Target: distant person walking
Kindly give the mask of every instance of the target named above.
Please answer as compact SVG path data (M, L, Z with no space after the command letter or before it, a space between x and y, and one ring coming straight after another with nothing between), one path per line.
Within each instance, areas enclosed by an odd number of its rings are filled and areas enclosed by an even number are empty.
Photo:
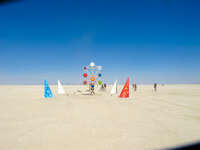
M133 84L134 91L136 92L137 90L137 84Z
M105 90L107 86L105 82L104 85Z
M106 90L106 83L105 83L101 85L101 90L104 91Z
M104 91L105 90L104 85L103 83L101 86L101 90Z
M156 93L157 89L157 83L154 83L154 90Z

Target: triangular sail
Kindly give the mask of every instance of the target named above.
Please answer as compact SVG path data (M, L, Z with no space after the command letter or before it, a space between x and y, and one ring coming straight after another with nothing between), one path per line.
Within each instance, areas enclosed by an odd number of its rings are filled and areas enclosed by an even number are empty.
M119 97L122 98L129 98L129 78L128 78L123 88Z
M58 82L58 94L65 94L64 88L63 87L59 79Z
M117 94L117 80L115 81L110 93L112 95L113 94Z
M53 98L54 96L46 80L44 80L44 97L47 98Z

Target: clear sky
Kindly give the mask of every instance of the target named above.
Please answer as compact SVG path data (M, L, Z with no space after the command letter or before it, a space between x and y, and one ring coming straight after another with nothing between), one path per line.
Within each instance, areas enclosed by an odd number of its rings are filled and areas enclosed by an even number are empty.
M99 65L103 65L103 81L111 83L116 79L124 83L128 76L137 83L151 83L155 82L162 83L200 83L200 1L196 0L25 0L18 3L12 3L4 5L0 5L0 84L37 84L42 83L45 78L51 83L56 83L57 78L66 83L82 83L82 66L87 65L92 61Z

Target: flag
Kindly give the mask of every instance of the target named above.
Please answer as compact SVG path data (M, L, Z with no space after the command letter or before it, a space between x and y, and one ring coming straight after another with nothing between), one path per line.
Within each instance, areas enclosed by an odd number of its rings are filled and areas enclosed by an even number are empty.
M63 87L59 79L58 82L58 94L65 94L64 88Z
M44 80L44 97L47 98L53 98L54 96L46 80Z
M117 80L116 80L112 88L110 94L112 94L110 95L117 94Z
M128 78L123 88L119 97L122 98L129 98L129 78Z

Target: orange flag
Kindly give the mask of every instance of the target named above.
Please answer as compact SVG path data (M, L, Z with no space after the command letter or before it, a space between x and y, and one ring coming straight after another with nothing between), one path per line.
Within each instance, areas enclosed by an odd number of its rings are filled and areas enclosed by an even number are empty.
M129 98L129 78L128 78L123 88L119 97L122 98Z

